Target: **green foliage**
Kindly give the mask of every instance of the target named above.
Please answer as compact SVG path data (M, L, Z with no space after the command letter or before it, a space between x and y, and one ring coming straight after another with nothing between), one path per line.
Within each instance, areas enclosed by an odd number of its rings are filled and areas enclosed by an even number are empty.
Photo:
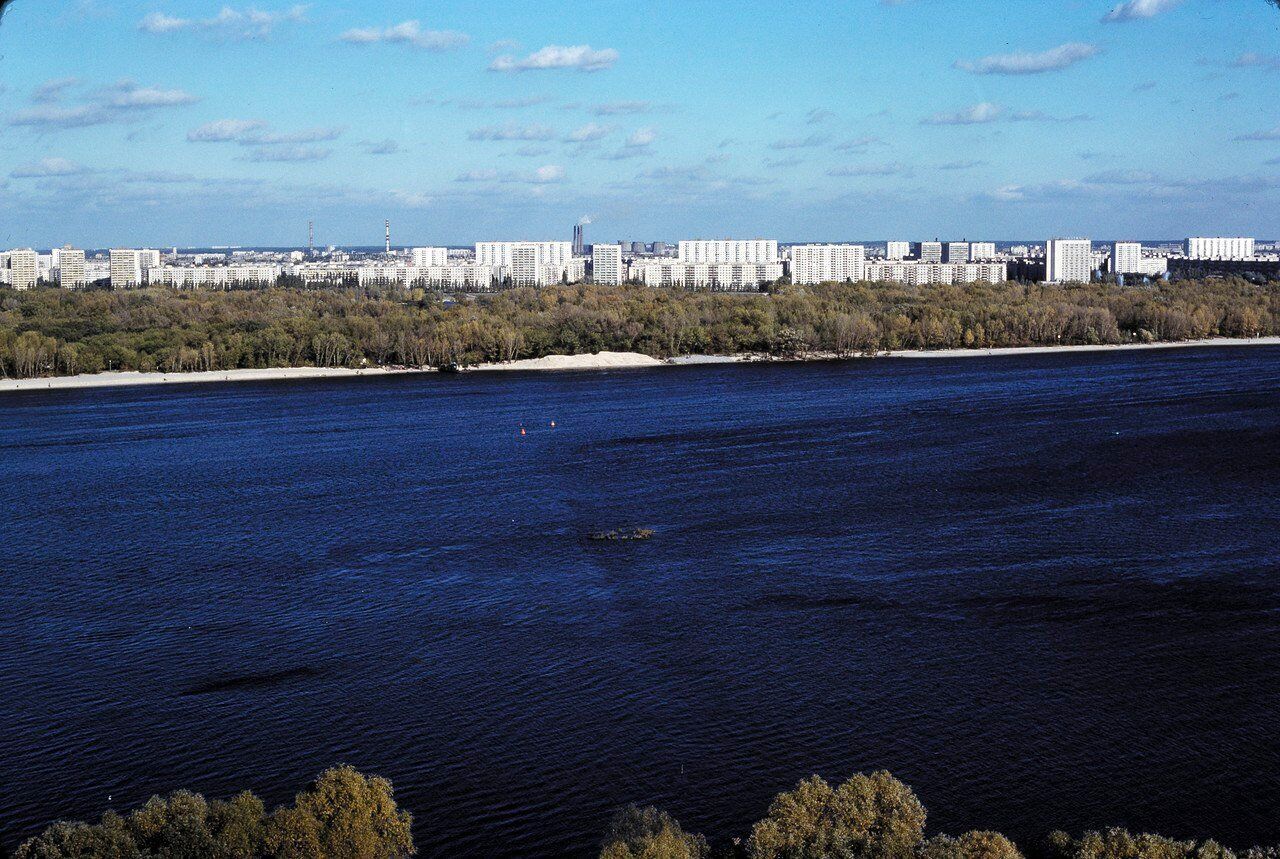
M845 356L890 349L965 348L1170 341L1219 336L1280 335L1280 286L1258 286L1237 278L1149 286L987 284L914 286L899 284L826 284L814 287L780 285L767 294L733 294L582 285L515 289L445 304L439 296L416 290L336 288L310 290L284 287L231 291L145 289L125 291L38 289L21 292L0 288L0 376L27 377L118 370L192 371L291 366L443 366L608 350L639 352L653 356L748 353L789 357L817 353Z
M652 807L642 808L632 805L622 809L614 816L602 844L600 859L703 859L710 853L707 843L703 836L685 833L680 826L671 816Z
M57 822L19 847L14 859L251 859L402 859L416 853L410 833L411 816L396 806L390 781L364 776L349 766L324 771L310 788L298 794L294 805L278 809L268 817L261 799L246 791L231 799L208 802L198 794L180 790L166 797L155 796L125 817L107 811L99 824Z
M882 770L869 776L858 774L835 789L817 775L803 781L793 790L779 794L774 800L765 819L756 824L746 847L751 859L910 859L923 839L926 812L911 789Z
M1076 839L1060 831L1052 833L1048 839L1050 859L1235 859L1235 854L1211 840L1200 842L1190 840L1180 841L1153 834L1133 834L1122 828L1110 828L1101 832L1091 831Z
M996 832L984 831L972 831L957 837L939 835L924 842L917 852L918 859L1024 859L1016 846L1004 836Z
M397 808L391 783L380 777L366 777L350 766L330 769L321 775L311 787L296 797L295 808L316 821L322 854L329 859L393 859L415 853L411 836L411 817L408 812Z
M61 822L55 823L38 836L22 844L15 853L15 859L141 859L142 853L123 821L118 815L108 812L98 825L73 822Z

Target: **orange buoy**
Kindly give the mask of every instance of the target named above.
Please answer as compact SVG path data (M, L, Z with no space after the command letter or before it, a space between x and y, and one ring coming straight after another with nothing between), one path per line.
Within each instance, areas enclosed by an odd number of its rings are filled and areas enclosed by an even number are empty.
M521 427L520 432L521 437L522 436L526 436L526 432L525 428Z
M553 428L557 427L556 426L556 423L553 419L550 423L550 427Z

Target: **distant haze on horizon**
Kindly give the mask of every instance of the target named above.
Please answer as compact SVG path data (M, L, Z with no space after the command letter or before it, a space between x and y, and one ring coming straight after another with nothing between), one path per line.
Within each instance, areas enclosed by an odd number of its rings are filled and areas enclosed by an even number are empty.
M380 245L384 217L392 220L394 245L467 245L480 239L568 239L573 224L587 218L588 241L768 236L790 241L872 235L917 240L1027 236L1276 235L1280 228L1280 12L1266 0L969 0L853 0L841 4L742 0L730 15L714 0L566 3L520 0L439 4L355 0L342 4L198 0L16 0L0 25L0 246L304 246L309 219L318 245Z

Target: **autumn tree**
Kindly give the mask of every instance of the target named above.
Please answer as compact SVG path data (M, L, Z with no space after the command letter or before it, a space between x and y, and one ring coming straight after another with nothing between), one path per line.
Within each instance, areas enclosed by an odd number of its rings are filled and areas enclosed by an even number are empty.
M772 803L765 819L756 824L747 843L747 853L753 859L910 859L923 839L926 811L911 789L883 770L869 775L858 774L834 789L818 775L801 781L794 790L779 794Z
M611 822L601 847L600 859L704 859L710 852L706 840L700 835L685 833L677 822L670 815L651 807L646 808L630 805L617 812Z

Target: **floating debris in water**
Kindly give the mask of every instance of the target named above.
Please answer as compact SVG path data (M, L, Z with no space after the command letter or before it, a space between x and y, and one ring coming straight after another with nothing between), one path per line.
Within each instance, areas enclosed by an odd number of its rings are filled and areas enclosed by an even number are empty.
M653 529L641 528L636 529L601 531L591 533L588 538L594 541L609 541L613 542L626 541L641 541L651 539L656 533Z

